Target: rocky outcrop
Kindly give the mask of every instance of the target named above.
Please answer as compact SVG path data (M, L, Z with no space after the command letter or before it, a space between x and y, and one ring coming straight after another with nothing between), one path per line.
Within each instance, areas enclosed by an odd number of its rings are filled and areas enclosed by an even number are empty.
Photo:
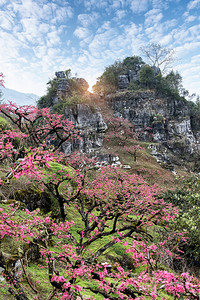
M128 74L123 75L119 75L118 78L118 87L120 90L124 90L128 88L130 84L130 83L139 81L139 73L141 69L141 67L140 65L136 65L134 70L130 70L129 69ZM154 74L155 79L156 77L160 72L160 70L159 68L154 66L155 67L152 67ZM156 79L155 80L156 82Z
M82 90L82 92L86 92L88 90L89 86L87 82L84 78L75 78L77 77L69 78L67 77L65 72L63 71L57 71L59 72L55 72L56 78L55 77L56 83L56 91L55 95L52 100L52 105L59 103L63 99L68 97L72 95L73 90L77 88Z
M198 130L197 122L191 117L190 108L187 101L159 96L153 91L134 92L130 91L122 91L125 87L127 88L130 82L138 80L139 72L139 68L136 70L129 70L128 75L121 75L119 78L119 86L121 91L106 96L105 100L114 112L115 116L127 119L136 125L140 138L147 142L152 143L150 147L152 153L161 164L169 169L174 171L173 164L181 164L187 160L191 160L193 155L199 151L200 146L200 130ZM91 154L99 157L100 164L109 163L119 164L120 163L114 156L101 152L104 136L107 126L103 119L100 111L96 105L92 105L80 103L71 105L66 108L64 113L66 117L74 123L75 127L80 133L82 139L77 139L71 142L67 142L62 145L62 151L68 155L75 151ZM71 94L70 83L64 72L57 72L56 75L58 80L56 97L53 101L60 101L62 97L66 97ZM87 89L87 83L84 79L76 78L76 82L85 89ZM154 72L155 75L159 73L159 69L155 67Z
M161 155L168 164L171 161L178 162L177 157L184 159L188 156L190 160L192 154L198 151L199 149L200 140L196 137L200 136L193 131L189 107L187 101L173 99L168 97L159 97L153 92L148 91L146 92L120 92L113 95L107 96L107 100L112 107L116 116L125 118L134 123L140 132L143 139L147 141L157 143L159 146L158 152L162 151ZM149 131L142 133L146 127L151 128L152 134L147 134ZM155 153L155 146L154 151Z
M64 113L65 117L74 123L75 127L80 134L81 138L74 140L71 142L68 141L62 144L62 151L67 155L68 155L75 151L78 151L82 153L92 153L100 149L102 145L103 141L104 132L107 130L107 126L103 119L99 108L96 107L91 98L92 97L89 92L87 92L89 86L86 80L82 78L68 78L65 71L60 71L55 73L56 76L55 80L56 88L56 92L52 99L52 106L68 98L73 95L73 91L81 99L85 94L85 98L88 98L90 105L86 103L79 103L79 104L71 102L65 109Z
M71 108L67 107L65 110L65 117L74 123L76 129L80 132L81 138L73 141L74 142L67 142L62 145L62 149L65 154L71 154L72 151L78 151L84 153L90 153L100 149L101 145L102 147L104 133L108 127L104 121L100 112L96 107L92 109L89 105L85 104L78 104Z
M128 75L120 75L118 78L118 85L119 89L126 89L128 88L130 81L129 83L129 79Z

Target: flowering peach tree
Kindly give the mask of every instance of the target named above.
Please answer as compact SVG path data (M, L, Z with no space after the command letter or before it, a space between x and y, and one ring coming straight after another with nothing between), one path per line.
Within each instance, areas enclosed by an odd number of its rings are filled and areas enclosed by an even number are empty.
M95 163L87 158L83 158L79 155L68 157L58 151L62 143L78 137L72 123L60 115L52 114L46 109L40 109L30 106L18 107L12 103L0 105L0 109L2 114L13 122L13 130L1 131L0 136L0 156L1 162L11 160L9 173L10 185L13 179L18 180L23 177L26 181L48 190L58 204L59 212L57 216L49 214L44 216L38 209L31 212L24 208L17 202L8 206L4 204L0 208L0 265L3 270L2 275L4 279L3 284L15 299L22 300L43 299L47 300L56 299L64 300L89 299L115 300L152 299L199 299L200 289L200 284L199 280L187 272L176 274L171 267L174 258L179 259L179 243L186 240L184 234L177 232L172 232L168 227L168 222L173 222L178 212L176 208L158 197L158 187L148 185L141 176L128 173L119 168L107 166L95 170ZM45 270L45 274L41 280L49 283L47 291L42 296L40 289L41 282L32 276L30 270L32 261L39 271ZM8 240L12 240L16 247L15 255L8 260L4 250L4 246ZM118 249L129 262L129 265L111 254ZM21 274L15 270L16 261L21 263ZM0 185L8 184L2 177ZM21 161L17 161L21 152Z

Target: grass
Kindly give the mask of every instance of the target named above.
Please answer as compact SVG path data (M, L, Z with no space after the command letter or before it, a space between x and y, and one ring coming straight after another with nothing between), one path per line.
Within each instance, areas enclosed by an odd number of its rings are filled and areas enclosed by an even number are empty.
M169 170L165 169L157 162L155 157L152 156L150 151L148 147L150 143L142 142L136 143L141 146L143 150L138 150L136 156L136 162L132 154L127 153L119 143L118 139L113 139L108 142L104 142L104 149L105 153L110 153L112 148L112 154L119 156L122 165L128 165L132 168L127 171L130 173L135 173L144 177L148 183L152 184L156 184L164 191L168 189L172 189L176 187L177 181L176 183L176 178L173 173ZM177 173L182 175L187 173L185 170L181 168L177 170ZM129 142L129 146L133 145L137 142Z

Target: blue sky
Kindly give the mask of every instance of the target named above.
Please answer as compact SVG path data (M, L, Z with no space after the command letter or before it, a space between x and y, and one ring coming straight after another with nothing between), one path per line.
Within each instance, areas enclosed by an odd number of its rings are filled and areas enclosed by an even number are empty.
M73 76L76 72L79 77L84 77L92 87L97 77L101 75L105 67L111 64L116 60L121 60L128 56L137 55L142 56L139 48L153 42L159 43L163 46L175 50L177 60L172 68L179 71L183 78L184 85L190 92L200 94L200 0L186 1L182 0L68 0L0 0L0 71L5 75L6 87L22 92L34 93L40 95L45 94L47 80L54 77L55 71L64 70L71 68Z

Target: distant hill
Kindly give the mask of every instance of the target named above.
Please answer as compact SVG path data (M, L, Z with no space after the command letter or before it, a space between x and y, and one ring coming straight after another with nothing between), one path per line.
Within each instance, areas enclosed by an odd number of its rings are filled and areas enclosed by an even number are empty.
M40 98L39 96L31 93L24 93L13 90L8 88L3 88L2 86L1 90L2 94L2 98L4 102L11 101L17 104L18 105L36 105L36 101Z

